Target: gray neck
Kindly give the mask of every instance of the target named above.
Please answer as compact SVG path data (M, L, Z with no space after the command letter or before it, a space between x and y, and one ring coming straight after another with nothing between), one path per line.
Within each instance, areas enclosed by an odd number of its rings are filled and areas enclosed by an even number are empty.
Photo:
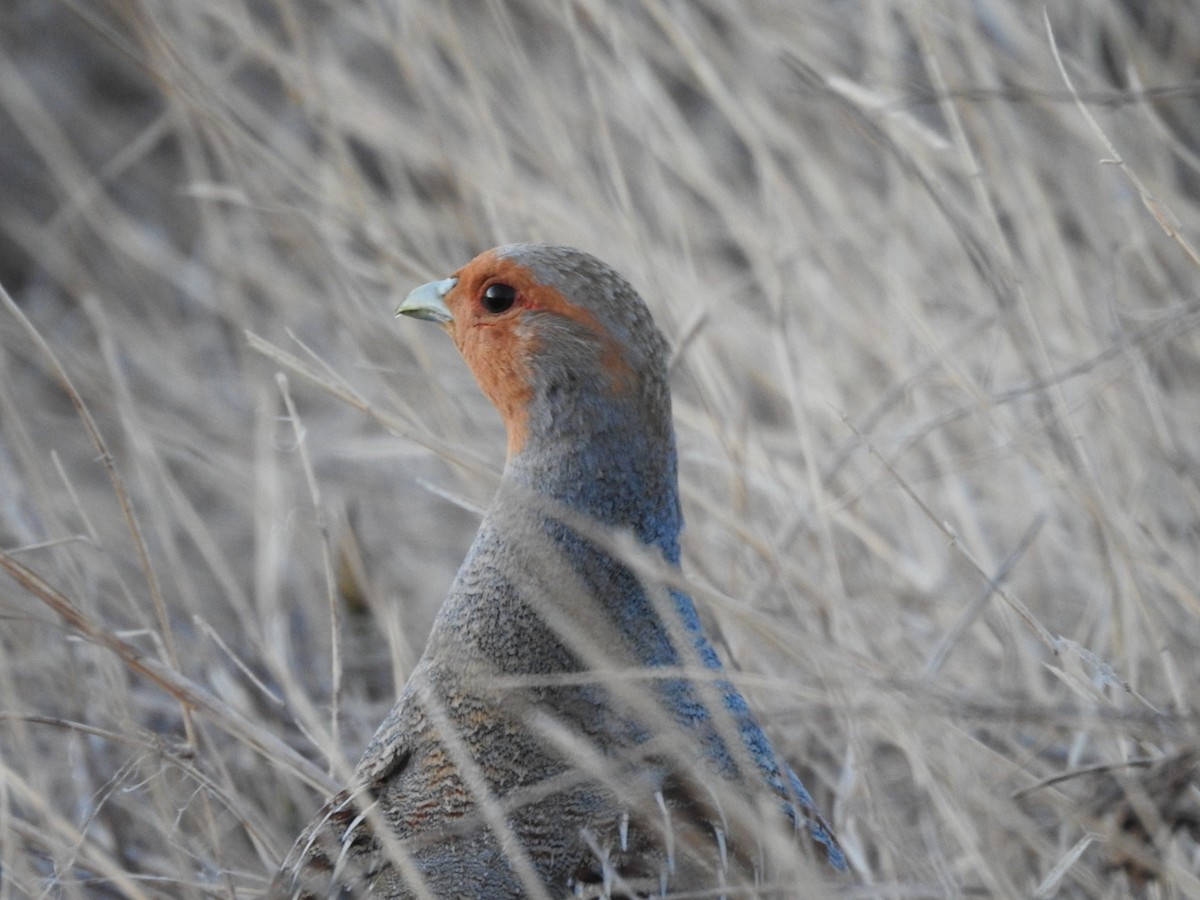
M640 398L631 396L619 402L609 397L601 404L571 401L578 392L550 392L531 403L530 438L521 451L509 459L504 477L522 488L541 494L604 527L632 530L641 542L659 548L670 563L679 563L679 535L682 523L678 497L675 445L669 410L647 422L637 414Z

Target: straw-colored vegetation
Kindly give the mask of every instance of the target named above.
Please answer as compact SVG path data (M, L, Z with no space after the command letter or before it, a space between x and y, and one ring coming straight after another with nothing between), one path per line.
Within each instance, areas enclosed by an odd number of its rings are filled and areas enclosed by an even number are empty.
M524 0L512 2L11 1L0 16L0 559L9 573L0 586L0 897L256 897L309 815L348 771L406 677L503 463L499 421L440 332L390 315L404 291L499 243L533 239L581 246L612 263L640 288L675 348L673 376L686 518L685 570L739 680L841 834L854 878L827 887L853 896L1200 897L1197 695L1200 669L1200 8L1185 1L1024 3Z

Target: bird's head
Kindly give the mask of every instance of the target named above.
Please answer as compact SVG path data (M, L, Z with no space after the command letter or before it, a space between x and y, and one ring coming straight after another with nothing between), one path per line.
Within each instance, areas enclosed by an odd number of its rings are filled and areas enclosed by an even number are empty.
M598 429L617 441L628 440L631 448L662 442L670 443L670 411L665 372L665 343L640 296L621 275L598 259L572 248L533 244L517 244L485 251L446 279L421 286L409 294L396 313L435 321L450 333L479 384L505 420L510 460L524 451L598 439Z

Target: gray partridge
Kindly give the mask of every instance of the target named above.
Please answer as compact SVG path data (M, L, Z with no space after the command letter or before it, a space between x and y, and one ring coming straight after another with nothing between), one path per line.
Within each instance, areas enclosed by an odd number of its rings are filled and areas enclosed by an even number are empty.
M272 885L272 897L374 896L388 898L638 897L709 888L738 897L734 887L771 879L771 855L755 835L785 826L808 834L834 869L846 868L840 847L797 776L778 758L742 696L726 678L689 597L678 588L681 519L664 341L639 295L617 272L588 254L565 247L519 244L486 251L449 278L414 289L397 313L434 321L449 332L480 386L505 420L508 446L501 484L433 626L424 654L360 762L353 786L331 800L299 839Z

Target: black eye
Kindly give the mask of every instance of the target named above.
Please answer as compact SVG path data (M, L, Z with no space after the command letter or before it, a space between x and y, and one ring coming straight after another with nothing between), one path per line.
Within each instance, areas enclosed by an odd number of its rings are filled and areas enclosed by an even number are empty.
M487 287L482 298L481 303L486 311L493 314L503 313L512 306L516 298L516 290L509 285L502 283L493 283Z

